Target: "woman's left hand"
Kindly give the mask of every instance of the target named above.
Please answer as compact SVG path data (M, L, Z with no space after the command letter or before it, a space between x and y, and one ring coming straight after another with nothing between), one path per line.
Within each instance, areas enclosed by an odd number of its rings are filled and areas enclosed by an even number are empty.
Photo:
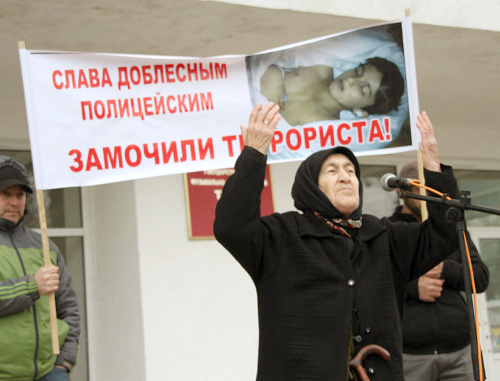
M420 132L421 138L421 143L420 141L419 146L422 156L422 160L424 168L431 171L437 172L441 172L441 166L438 154L437 145L437 141L435 137L433 127L428 116L425 111L417 116L417 126Z

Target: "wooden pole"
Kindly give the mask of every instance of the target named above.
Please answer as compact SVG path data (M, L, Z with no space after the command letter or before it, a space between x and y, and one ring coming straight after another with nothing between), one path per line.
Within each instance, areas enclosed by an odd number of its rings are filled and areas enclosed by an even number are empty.
M418 179L420 183L420 184L425 185L425 182L423 164L422 155L420 150L418 150L417 153L418 175ZM426 220L428 217L428 213L425 201L421 200L420 202L421 214L421 218L422 222ZM405 9L405 17L410 17L411 15L411 11L409 8ZM420 195L426 195L426 193L425 189L421 188L419 188Z
M44 203L43 190L37 190L37 197L38 209L42 242L43 257L44 261L44 266L51 266L50 251L46 218L45 205ZM57 318L55 298L55 293L48 294L49 308L49 313L51 330L53 353L56 355L60 353L58 335ZM18 46L19 50L25 50L25 45L24 41L19 41Z
M43 194L43 190L37 190L37 197L38 209L42 242L43 257L44 261L44 266L49 266L51 265L49 244L47 227L45 207ZM50 320L52 341L53 353L56 355L60 353L59 345L57 321L57 317L55 299L55 293L48 294L49 308L49 314ZM25 50L25 45L24 41L19 41L18 46L19 50Z
M37 196L40 225L42 239L43 257L45 266L51 266L50 251L46 218L43 190L37 190ZM60 354L59 345L57 319L55 299L55 293L48 294L50 320L52 339L53 354Z
M425 185L424 169L423 166L422 154L420 150L417 151L418 174L418 179L421 185ZM421 200L420 202L421 214L421 218L422 222L426 220L428 217L428 213L426 203L425 201ZM419 188L420 195L426 195L426 190L422 188Z

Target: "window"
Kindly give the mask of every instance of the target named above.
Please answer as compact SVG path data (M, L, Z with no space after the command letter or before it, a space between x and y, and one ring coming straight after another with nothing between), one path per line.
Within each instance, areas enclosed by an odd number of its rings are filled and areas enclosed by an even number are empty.
M489 332L488 333L492 352L500 354L500 227L500 216L491 214L468 210L465 214L467 225L472 236L475 240L483 262L487 265L490 273L490 279L488 288L484 294ZM496 209L500 206L500 172L490 171L454 171L458 180L460 189L471 192L470 197L473 205ZM479 316L481 318L487 318Z
M471 192L470 196L472 204L492 208L500 208L500 172L490 171L455 171L456 176L461 190ZM466 211L466 218L468 226L500 226L500 216L474 211Z

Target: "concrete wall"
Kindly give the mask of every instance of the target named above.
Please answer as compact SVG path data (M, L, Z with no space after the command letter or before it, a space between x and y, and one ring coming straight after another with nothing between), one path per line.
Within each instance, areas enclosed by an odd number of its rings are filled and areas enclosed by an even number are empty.
M127 380L145 380L145 360L143 310L141 296L140 258L142 254L139 250L136 207L136 194L133 181L122 183L83 188L82 197L84 208L84 224L86 228L85 245L85 258L88 331L89 347L90 380L114 381ZM142 211L148 214L152 211Z
M463 0L459 1L451 0L442 0L438 2L431 0L388 0L376 2L366 0L358 1L330 0L218 0L220 2L276 9L283 9L299 11L369 19L390 20L401 18L405 15L405 10L409 9L414 22L425 24L496 31L500 31L500 26L498 22L498 16L500 12L500 2L484 0Z

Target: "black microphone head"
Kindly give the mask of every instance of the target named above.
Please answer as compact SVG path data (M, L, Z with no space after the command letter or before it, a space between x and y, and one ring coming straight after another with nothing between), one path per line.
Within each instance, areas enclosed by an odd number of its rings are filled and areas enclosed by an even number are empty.
M393 174L391 173L386 173L386 174L382 176L380 183L381 183L381 187L386 191L391 191L395 189L394 187L389 186L389 180L393 180L392 183L393 181L398 178Z

